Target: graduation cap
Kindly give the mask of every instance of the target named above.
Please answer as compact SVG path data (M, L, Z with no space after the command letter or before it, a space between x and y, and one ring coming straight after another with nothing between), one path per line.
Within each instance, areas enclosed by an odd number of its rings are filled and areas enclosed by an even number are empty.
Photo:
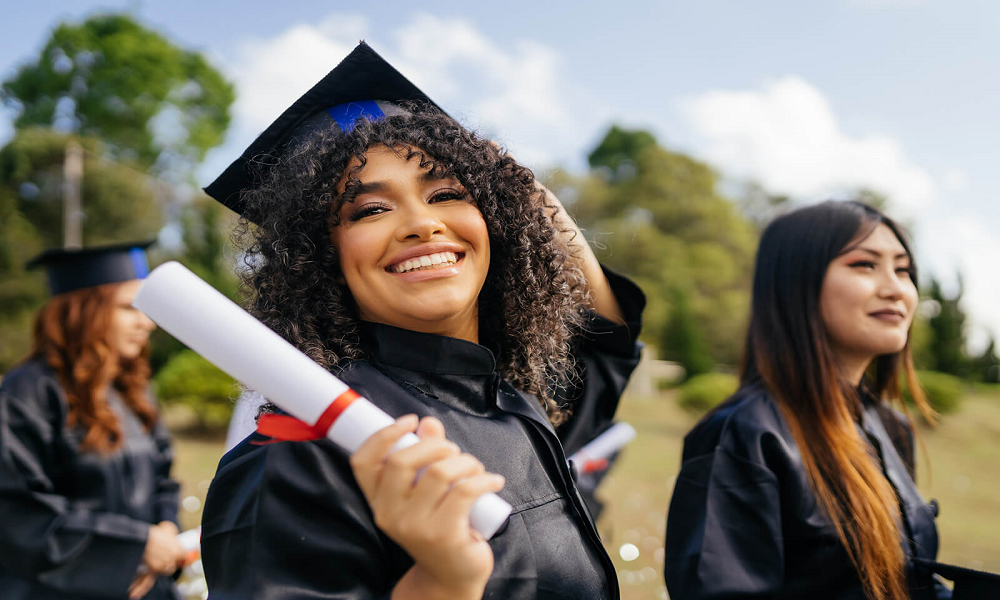
M935 573L954 583L952 600L982 600L990 598L1000 598L1000 574L996 574L957 566L940 563L927 559L913 558L914 563L922 568Z
M145 278L149 271L145 250L154 240L75 249L48 249L26 263L25 267L29 269L41 266L45 268L52 296L79 289L130 280Z
M279 155L313 132L321 129L338 130L349 134L360 117L376 120L388 115L406 112L393 103L413 101L441 109L413 84L362 41L345 59L287 109L214 181L204 189L207 194L241 215L245 208L241 193L253 187L258 179L258 170L254 167L264 159Z

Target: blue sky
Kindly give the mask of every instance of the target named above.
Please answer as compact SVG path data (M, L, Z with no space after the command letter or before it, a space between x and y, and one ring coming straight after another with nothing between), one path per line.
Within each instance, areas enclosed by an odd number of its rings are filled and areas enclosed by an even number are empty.
M612 123L649 128L664 145L701 157L732 178L755 178L771 190L814 201L844 188L866 185L891 196L891 214L913 224L918 262L951 283L958 268L966 275L966 305L972 316L974 346L990 330L1000 332L1000 232L1000 115L1000 4L989 0L829 0L825 2L708 0L681 2L438 2L419 5L391 0L367 4L177 0L170 2L24 2L0 23L0 77L34 56L59 19L78 20L100 8L127 9L180 44L204 51L236 84L239 95L227 143L211 153L199 176L206 184L282 109L341 59L361 37L367 41L454 116L500 140L535 168L583 169L585 155ZM0 143L11 136L10 115L0 117Z

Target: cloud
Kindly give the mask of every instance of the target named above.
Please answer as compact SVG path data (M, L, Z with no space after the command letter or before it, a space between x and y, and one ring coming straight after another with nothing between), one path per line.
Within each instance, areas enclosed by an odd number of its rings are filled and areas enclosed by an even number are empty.
M756 179L773 191L801 197L821 196L836 190L864 186L888 195L896 205L915 209L927 203L936 193L935 183L925 171L906 157L900 144L889 136L878 134L852 136L840 128L829 102L818 89L800 77L788 76L769 83L757 90L742 91L716 90L681 99L678 105L683 117L694 132L698 153L731 175Z
M935 274L949 286L957 269L965 276L964 306L970 316L970 349L980 350L990 329L1000 335L1000 313L994 308L1000 295L1000 274L991 263L1000 255L1000 239L989 229L993 221L953 202L946 206L941 199L969 189L969 181L965 172L956 168L943 169L938 180L907 157L901 144L887 135L872 133L852 136L839 126L834 110L821 91L800 77L788 76L751 90L713 90L683 98L677 104L682 119L692 131L692 152L712 163L727 175L758 180L768 190L810 200L820 199L849 188L867 187L888 195L895 218L916 223L916 252L923 271Z
M233 56L218 58L222 69L235 81L237 94L228 142L210 155L202 171L208 180L233 159L282 111L347 55L361 39L365 39L384 57L451 114L470 127L497 138L526 163L542 167L569 154L577 154L591 132L579 126L573 115L567 112L565 96L571 87L560 77L561 59L555 51L540 43L520 40L505 45L489 38L469 20L418 14L394 30L371 27L365 16L333 13L317 24L300 24L269 38L249 38L239 44Z
M989 229L990 223L984 220L982 216L966 212L939 219L928 219L922 222L917 242L923 241L923 253L917 256L927 263L935 273L962 273L964 280L963 308L973 317L973 326L968 330L970 351L981 352L988 342L989 333L1000 336L1000 312L996 308L997 298L1000 298L1000 279L995 266L996 257L1000 256L1000 238ZM946 278L944 282L949 293L954 293L954 283Z

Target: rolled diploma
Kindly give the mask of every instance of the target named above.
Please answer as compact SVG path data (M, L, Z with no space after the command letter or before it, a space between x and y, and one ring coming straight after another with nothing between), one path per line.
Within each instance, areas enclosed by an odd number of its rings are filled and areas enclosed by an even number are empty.
M636 435L636 430L627 422L618 422L596 437L579 450L569 457L577 471L577 476L581 473L585 464L589 461L608 459L618 450L632 441Z
M314 425L334 400L350 390L348 386L179 263L170 261L151 271L140 288L132 304L166 331L237 380L260 393L296 418ZM393 418L363 397L358 397L339 414L327 433L327 437L350 453L355 452L368 437L394 422ZM476 500L470 514L470 523L485 539L490 539L508 517L513 508L496 494L486 493ZM410 432L399 440L391 451L415 445L420 439Z

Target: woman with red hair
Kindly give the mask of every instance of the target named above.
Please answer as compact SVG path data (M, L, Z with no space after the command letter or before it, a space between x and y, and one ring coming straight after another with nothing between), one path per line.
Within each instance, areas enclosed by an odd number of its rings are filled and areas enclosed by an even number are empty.
M53 296L35 317L32 352L24 362L6 374L0 387L0 588L5 598L33 600L123 598L173 599L179 597L171 581L163 576L175 573L185 554L177 538L178 484L168 476L172 461L169 440L149 394L148 338L155 325L130 304L146 272L144 244L84 249L48 251L28 264L46 266Z

